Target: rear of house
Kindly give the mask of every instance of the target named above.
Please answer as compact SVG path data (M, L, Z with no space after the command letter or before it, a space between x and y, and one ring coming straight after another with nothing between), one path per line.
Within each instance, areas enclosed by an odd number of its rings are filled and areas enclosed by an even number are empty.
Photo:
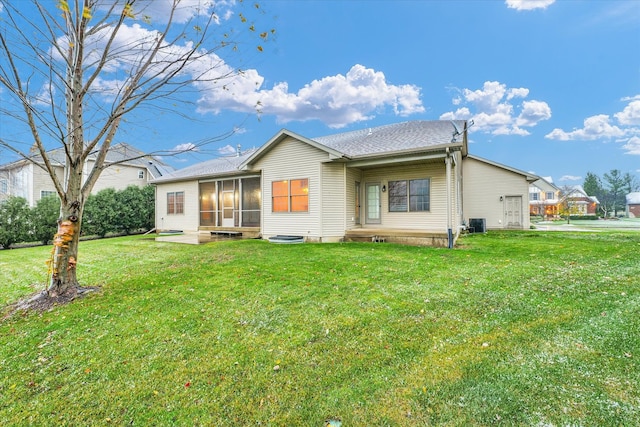
M215 159L178 171L153 182L157 186L156 209L156 226L161 230L250 233L267 238L284 235L301 237L309 242L334 242L346 240L386 241L451 247L470 217L486 218L491 228L527 228L529 223L526 205L530 175L517 170L469 156L467 152L466 122L419 121L402 123L311 139L284 129L257 150L232 157ZM466 197L466 191L475 192L474 197Z

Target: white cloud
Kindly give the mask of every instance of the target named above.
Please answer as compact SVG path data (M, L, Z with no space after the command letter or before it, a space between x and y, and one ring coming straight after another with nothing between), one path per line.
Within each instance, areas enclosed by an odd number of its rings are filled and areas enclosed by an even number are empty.
M486 81L481 89L476 90L466 89L458 90L459 92L452 101L453 105L470 104L475 112L467 106L463 106L454 111L441 114L440 119L445 120L461 119L468 120L473 119L475 124L474 130L497 135L518 135L525 136L531 133L522 127L534 127L541 121L551 119L551 110L546 102L534 100L527 101L523 100L521 104L516 104L514 100L526 98L529 94L529 89L523 88L508 88L505 84L495 81Z
M640 125L640 100L634 100L625 107L622 112L615 113L614 116L618 121L622 125L627 125L631 126L636 125Z
M505 0L505 2L509 8L512 8L518 10L531 10L540 8L545 10L549 6L555 2L555 0Z
M392 110L395 115L403 117L424 112L420 88L411 84L395 85L388 82L384 73L358 64L354 65L345 75L339 74L324 77L306 84L296 92L291 90L286 82L277 83L271 88L263 87L265 78L254 69L247 69L240 73L213 52L198 51L193 60L180 70L178 78L185 82L194 80L193 86L197 89L197 112L215 114L227 111L273 115L279 123L298 121L318 120L334 128L340 128L356 122L367 120L388 109ZM112 44L112 51L102 73L92 86L92 92L105 101L113 102L129 83L130 76L134 75L158 39L159 33L138 20L120 28ZM162 77L177 69L170 63L185 57L193 47L193 43L186 39L183 44L164 45L147 73L147 77ZM114 27L102 27L87 43L85 64L98 63ZM167 6L166 1L153 2L145 1L142 12L161 13ZM61 46L67 46L68 42L61 38L57 41ZM186 4L191 8L197 0L189 0ZM57 55L57 50L51 49L52 55ZM204 1L205 9L211 3Z
M564 141L573 140L590 140L605 139L620 138L624 136L625 132L618 127L610 123L610 116L603 114L600 115L592 116L584 120L584 124L583 128L567 132L563 131L562 129L556 128L551 132L544 137L544 138Z
M640 155L640 137L636 136L633 136L624 144L622 148L624 149L626 154L633 155Z
M535 126L539 122L551 118L551 110L546 102L536 101L523 101L522 106L522 110L515 123L519 126Z
M580 140L582 141L595 140L614 141L619 143L623 143L622 148L626 154L633 155L640 155L640 95L632 97L625 97L621 101L629 102L622 111L614 114L617 124L613 124L609 115L603 114L592 116L584 120L582 128L572 130L568 132L558 128L556 128L544 137L548 139L564 141Z
M344 75L328 76L307 84L296 92L290 92L287 82L276 83L271 89L261 89L263 79L255 70L251 70L225 87L209 85L199 101L199 111L217 113L224 109L251 113L257 104L263 114L274 115L279 122L319 120L334 128L340 128L352 123L369 119L384 108L391 107L396 115L401 116L424 112L424 108L420 99L420 89L413 85L392 85L388 83L384 73L356 64Z
M233 155L237 154L237 148L234 147L228 144L218 149L218 153L223 156L226 156Z
M173 21L177 23L186 23L191 19L198 16L208 17L215 11L214 21L221 18L229 17L230 7L234 6L234 1L194 0L181 0L173 14ZM155 24L163 24L168 22L173 6L173 0L138 0L134 3L133 12L136 20L145 20ZM111 7L111 3L99 5L99 9L106 10Z
M183 153L182 152L194 151L198 151L198 149L196 145L192 143L184 143L178 145L174 147L171 151Z
M558 180L563 181L578 181L582 180L582 178L581 176L565 175Z

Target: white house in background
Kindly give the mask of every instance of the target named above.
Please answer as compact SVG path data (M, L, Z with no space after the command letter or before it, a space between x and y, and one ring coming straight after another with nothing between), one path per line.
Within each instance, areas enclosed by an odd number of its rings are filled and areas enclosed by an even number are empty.
M94 193L106 188L121 190L131 185L144 186L152 180L172 172L174 168L152 157L125 143L120 143L111 147L107 155L106 162L109 166L103 170L92 191ZM41 155L32 153L34 161L21 160L5 164L0 166L0 202L11 196L23 197L27 200L30 206L34 206L42 198L56 193L53 182L47 172L40 165L44 165ZM65 159L64 149L58 148L47 153L59 179L63 181ZM84 176L86 177L93 166L95 159L95 155L90 155L85 165Z
M555 185L550 177L542 177L532 183L529 188L529 206L530 214L542 216L547 218L556 217L558 214L558 205L560 198L561 189Z
M640 218L640 192L633 192L626 195L626 213L629 218Z
M283 129L258 149L232 157L215 159L180 170L152 181L156 186L156 227L160 230L174 230L222 233L231 232L266 238L277 236L299 236L309 242L331 242L355 240L373 240L442 246L452 246L461 231L471 223L486 229L529 229L528 199L529 185L540 177L468 154L466 121L411 121L315 138L311 138Z

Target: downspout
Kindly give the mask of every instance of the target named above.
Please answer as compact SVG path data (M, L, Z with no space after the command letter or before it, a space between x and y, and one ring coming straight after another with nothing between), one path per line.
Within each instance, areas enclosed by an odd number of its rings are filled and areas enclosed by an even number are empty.
M447 209L447 226L448 246L449 250L453 248L452 215L451 212L452 211L451 190L451 155L449 147L446 147L446 155L445 159L446 171L446 195L447 199L446 203Z

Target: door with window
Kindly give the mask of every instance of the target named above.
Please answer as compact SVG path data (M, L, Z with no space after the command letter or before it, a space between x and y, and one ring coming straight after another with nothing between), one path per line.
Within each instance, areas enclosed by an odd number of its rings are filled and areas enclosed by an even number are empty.
M366 224L380 224L381 220L381 208L380 183L366 183L366 202Z
M507 227L512 228L522 228L522 196L505 196L505 223Z
M235 180L227 180L222 182L222 227L234 227L235 193Z

